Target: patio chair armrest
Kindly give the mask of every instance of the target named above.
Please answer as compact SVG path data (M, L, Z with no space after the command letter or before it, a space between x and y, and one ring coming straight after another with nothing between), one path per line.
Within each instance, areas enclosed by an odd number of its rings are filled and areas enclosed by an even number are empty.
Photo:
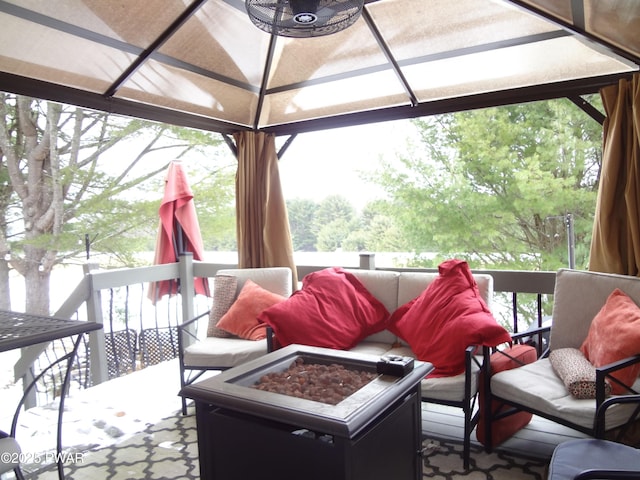
M486 362L486 358L489 356L484 354L490 348L488 347L477 345L468 345L465 350L465 361L466 371L470 371L471 363L475 362L477 366L481 369L483 368ZM483 358L478 358L481 356ZM482 353L482 355L479 354Z
M619 395L613 396L607 399L598 409L596 415L601 416L605 414L607 409L612 406L617 404L630 403L638 403L640 406L640 394L631 394L629 395Z
M272 327L269 325L267 325L266 328L267 349L267 353L274 352L275 348L274 342L275 334Z
M512 340L519 340L523 338L530 337L536 335L545 333L550 332L552 326L549 325L537 327L521 332L511 334Z
M638 355L634 355L611 363L597 368L602 371L606 374L610 373L640 362L640 354Z
M189 320L178 325L178 329L181 330L185 329L185 328L194 323L200 320L204 317L209 315L211 311L207 311L207 312L201 314Z
M612 382L624 387L632 394L637 394L630 385L626 385L617 379L611 376L611 374L619 370L634 364L640 363L640 355L636 355L596 368L596 394L597 404L601 405L605 397L604 390L605 381L607 378Z
M538 358L544 358L548 356L550 352L548 346L544 350L542 349L543 343L542 339L544 334L549 334L551 329L551 325L547 325L533 328L523 332L511 334L512 339L514 343L523 343L532 345L536 347ZM532 341L533 337L537 337L538 338L537 342Z
M582 472L573 478L576 480L594 480L598 479L619 480L630 480L637 479L638 475L638 470L610 470L590 469Z
M608 398L599 405L596 411L596 416L595 420L596 424L596 438L604 438L604 432L606 413L607 409L613 405L634 403L639 404L631 415L637 419L640 414L640 394L632 394L628 395L617 395Z
M177 337L178 343L178 352L181 359L185 345L185 338L190 338L197 341L197 336L191 331L189 329L190 326L196 323L204 317L208 317L210 312L207 311L177 326L178 333Z
M639 403L629 420L637 419L640 414L640 395L632 387L625 384L610 375L616 371L634 364L640 363L640 355L636 355L596 368L596 411L595 422L596 438L603 438L605 430L605 420L606 410L612 405L624 403ZM605 400L605 382L607 378L612 382L625 387L631 393L620 395L615 395Z

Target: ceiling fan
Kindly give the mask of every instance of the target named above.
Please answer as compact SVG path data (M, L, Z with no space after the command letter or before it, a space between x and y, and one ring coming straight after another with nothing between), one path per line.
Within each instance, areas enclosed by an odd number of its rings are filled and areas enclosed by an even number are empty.
M357 21L362 11L364 0L246 0L245 4L250 19L257 27L266 32L281 36L300 38L323 36L335 33L347 28Z

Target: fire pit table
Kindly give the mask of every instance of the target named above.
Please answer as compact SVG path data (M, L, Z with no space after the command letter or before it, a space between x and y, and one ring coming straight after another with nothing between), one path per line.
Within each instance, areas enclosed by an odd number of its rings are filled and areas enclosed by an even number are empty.
M210 480L244 480L254 478L276 478L280 480L348 479L353 480L422 480L421 446L421 407L420 382L434 367L429 363L415 361L412 369L397 376L377 373L378 357L351 352L298 345L291 345L202 381L184 387L179 394L195 401L201 479ZM359 373L369 373L373 379L337 403L324 402L258 389L257 385L267 376L287 371L292 364L301 362L314 366L323 365L330 369L338 367Z

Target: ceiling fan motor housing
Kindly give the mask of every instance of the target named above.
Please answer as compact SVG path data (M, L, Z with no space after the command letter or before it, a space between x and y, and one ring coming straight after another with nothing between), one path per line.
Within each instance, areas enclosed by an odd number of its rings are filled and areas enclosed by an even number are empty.
M328 35L341 31L354 24L358 19L362 12L364 0L245 0L246 9L250 19L260 29L268 33L287 37L302 38Z
M296 23L303 25L315 24L319 18L316 15L320 1L318 0L288 0L293 14L293 18Z

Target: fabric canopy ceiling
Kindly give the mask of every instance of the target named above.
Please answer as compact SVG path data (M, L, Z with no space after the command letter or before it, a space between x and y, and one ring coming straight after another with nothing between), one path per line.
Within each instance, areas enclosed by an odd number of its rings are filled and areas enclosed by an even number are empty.
M329 36L304 39L273 37L253 26L247 15L243 0L0 0L0 90L96 109L224 133L248 130L287 134L510 103L567 96L579 103L579 95L592 92L638 70L640 63L640 0L366 0L362 17L349 29Z

